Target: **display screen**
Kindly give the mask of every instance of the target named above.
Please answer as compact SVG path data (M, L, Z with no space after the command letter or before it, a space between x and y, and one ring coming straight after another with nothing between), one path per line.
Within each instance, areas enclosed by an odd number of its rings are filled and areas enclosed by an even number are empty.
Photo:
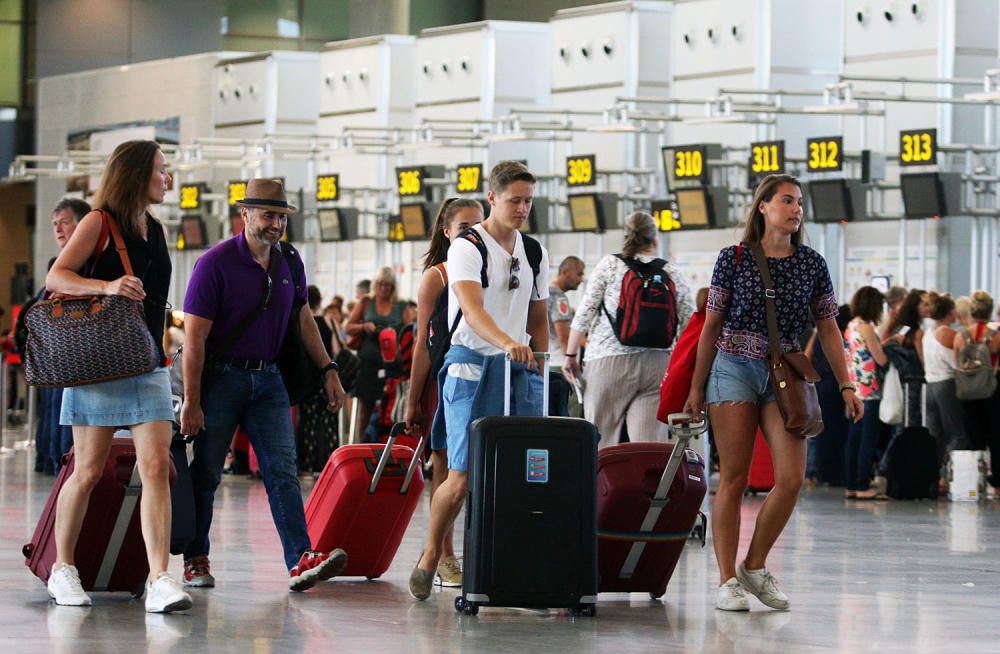
M808 188L811 200L813 219L818 222L829 222L848 221L853 219L853 214L846 185L843 180L836 179L834 180L818 180L809 183Z
M940 182L936 173L918 173L900 175L900 181L905 214L910 218L919 218L940 217L946 213L943 200L943 192Z
M405 197L419 195L423 192L423 170L420 168L397 168L398 194Z
M673 190L707 183L708 172L706 148L703 144L667 147L662 150L664 168L667 180L668 190Z
M937 154L936 129L910 130L900 132L899 155L899 163L904 166L927 165L932 165L936 163Z
M573 231L601 231L603 228L597 196L594 194L586 194L582 195L569 196L568 200Z
M197 210L201 208L201 200L204 189L204 184L185 184L180 187L180 203L179 205L182 210Z
M651 205L651 214L656 222L658 231L667 232L679 230L681 227L681 223L677 218L676 203L669 200L654 200Z
M807 140L807 172L819 172L840 171L843 167L843 139L839 136L834 137L828 137L812 138Z
M709 227L712 223L711 216L711 209L705 189L696 189L678 190L675 194L681 226L683 228Z
M460 193L477 193L481 191L482 187L482 177L483 167L479 164L465 164L457 166L456 192Z
M235 207L237 202L245 198L247 184L247 180L233 180L228 182L227 187L227 204L231 207Z
M596 172L596 155L579 155L566 158L566 182L568 186L589 186L595 184Z
M345 231L340 212L338 209L320 209L318 212L318 220L321 238L322 241L340 241L345 240Z
M205 224L200 216L182 216L181 231L182 239L179 239L178 244L179 249L202 249L207 246L207 242Z
M428 230L427 223L427 215L424 206L419 204L407 205L400 205L400 215L403 228L403 232L405 240L426 240Z
M339 198L339 174L325 174L323 175L318 175L316 179L316 199L318 202L335 201Z

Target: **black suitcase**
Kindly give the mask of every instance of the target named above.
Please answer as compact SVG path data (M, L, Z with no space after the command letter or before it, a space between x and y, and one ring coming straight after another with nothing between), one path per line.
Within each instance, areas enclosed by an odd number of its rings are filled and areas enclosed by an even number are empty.
M575 615L594 615L598 589L596 510L597 429L583 419L559 417L483 417L470 424L469 491L466 514L462 595L455 599L456 610L475 616L480 606L539 608L567 608ZM543 378L546 386L543 404L547 405L548 355L544 355ZM504 383L509 388L509 358ZM509 390L504 412L509 415Z
M933 499L937 497L940 472L940 464L937 441L923 424L925 412L926 387L921 384L921 425L910 424L908 403L910 394L908 383L904 393L904 427L890 442L886 450L882 467L887 481L886 495L895 499Z

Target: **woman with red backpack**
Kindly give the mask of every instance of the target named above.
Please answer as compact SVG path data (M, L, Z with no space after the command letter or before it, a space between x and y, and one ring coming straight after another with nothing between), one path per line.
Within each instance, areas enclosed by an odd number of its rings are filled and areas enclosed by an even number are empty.
M477 200L450 197L440 206L435 222L430 245L424 259L424 273L419 286L417 300L417 333L415 338L405 419L409 433L429 433L437 405L437 375L443 362L442 356L433 362L428 347L431 320L444 297L444 317L447 321L447 299L448 281L446 263L449 246L463 230L483 221L483 207ZM443 555L437 571L437 581L441 586L457 587L462 585L461 568L455 555L453 528L445 536ZM431 458L433 469L431 498L448 474L447 443L431 441Z
M627 218L624 230L624 243L620 254L607 255L600 260L590 278L578 311L572 321L563 372L571 382L582 374L579 355L584 336L588 337L585 361L584 417L595 425L601 435L600 448L618 444L622 428L627 426L630 441L668 441L667 425L657 421L660 382L669 361L676 337L682 331L694 312L694 298L686 281L676 266L656 257L659 244L655 220L648 213L636 212Z

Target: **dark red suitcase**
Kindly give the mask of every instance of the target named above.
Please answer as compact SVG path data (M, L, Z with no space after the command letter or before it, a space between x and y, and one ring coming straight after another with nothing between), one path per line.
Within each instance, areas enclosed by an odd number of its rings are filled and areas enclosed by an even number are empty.
M145 546L141 532L139 505L141 489L134 446L129 438L115 438L101 478L92 492L75 553L75 560L83 588L89 591L128 591L138 598L143 595L149 571ZM26 564L43 582L47 582L56 559L55 520L56 501L60 490L74 469L74 453L71 449L57 478L30 543L23 547ZM171 469L171 479L176 475Z
M603 448L598 455L598 527L600 592L648 592L654 599L662 596L699 517L703 520L701 534L705 533L704 516L699 509L708 490L705 463L701 455L687 448L688 441L705 430L705 422L682 423L675 413L670 418L674 443L634 442Z
M768 492L774 487L774 472L771 452L759 427L756 432L754 451L749 473L747 490L754 494L761 492Z
M305 506L306 521L313 548L324 552L341 547L348 553L348 564L339 576L362 576L372 579L379 577L389 568L424 490L424 480L419 458L412 448L394 444L406 424L400 423L393 426L387 445L363 444L342 446L332 453Z

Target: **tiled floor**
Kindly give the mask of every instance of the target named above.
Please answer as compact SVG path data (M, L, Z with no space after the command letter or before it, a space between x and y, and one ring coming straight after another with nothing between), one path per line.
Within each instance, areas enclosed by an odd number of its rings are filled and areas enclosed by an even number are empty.
M838 492L828 489L807 491L769 563L794 603L791 612L769 611L754 600L750 614L728 614L713 609L716 572L711 549L689 544L662 603L640 595L601 595L596 618L571 618L564 612L483 609L477 617L460 616L451 607L457 590L436 591L428 602L417 603L408 596L406 581L427 526L426 504L420 506L391 570L380 581L336 580L304 594L290 594L262 483L241 479L226 480L218 497L212 561L218 588L194 592L195 607L185 614L152 617L126 595L94 594L95 606L85 610L51 605L42 584L24 567L20 547L29 540L53 480L31 472L28 450L0 455L0 642L9 653L54 652L237 652L247 654L278 652L602 652L866 652L1000 652L1000 504L898 503L845 503ZM760 498L748 498L744 511L744 537L748 537ZM5 446L23 435L7 432Z

